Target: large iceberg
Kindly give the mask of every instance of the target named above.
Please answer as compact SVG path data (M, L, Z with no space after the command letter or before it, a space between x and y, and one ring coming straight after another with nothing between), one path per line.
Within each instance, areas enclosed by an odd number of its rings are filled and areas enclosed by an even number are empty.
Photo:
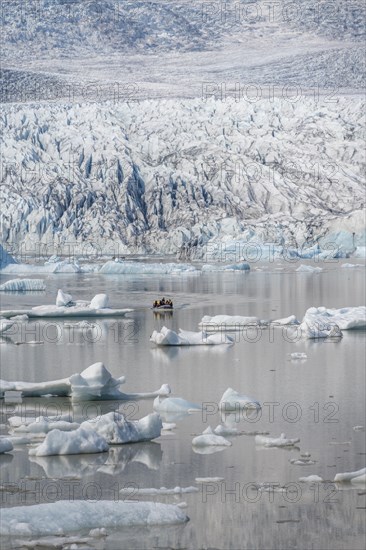
M5 391L20 391L24 397L37 397L45 395L64 396L70 396L74 401L95 400L111 399L124 400L129 400L169 395L171 391L167 384L163 384L159 390L152 392L126 394L119 391L118 387L126 381L124 376L114 379L103 363L99 362L90 366L79 374L75 374L67 378L56 380L36 383L19 381L11 382L0 380L0 397L4 397Z
M0 291L15 292L43 291L46 289L45 284L43 279L14 279L7 281L0 286Z
M73 301L71 295L59 290L57 296L55 305L43 305L34 307L29 310L11 310L0 312L0 314L7 318L13 317L17 315L26 315L30 318L59 317L98 317L102 316L109 317L121 317L134 310L131 309L112 309L107 307L108 303L108 296L105 294L97 294L90 302L86 301Z
M204 345L232 344L234 339L224 334L219 333L210 335L203 331L197 332L186 331L179 328L179 334L170 329L164 326L160 332L154 331L149 340L159 346L181 346Z
M220 315L214 316L204 316L199 324L199 328L206 331L210 331L218 332L224 330L232 331L239 330L243 329L243 327L251 326L255 326L260 324L260 320L256 317L250 316L242 316Z
M158 503L129 501L129 502L100 500L93 502L82 500L72 501L68 500L29 506L21 506L3 509L0 518L0 535L5 536L12 536L48 535L72 532L78 532L93 528L109 527L114 528L134 526L166 525L184 523L189 519L179 506Z

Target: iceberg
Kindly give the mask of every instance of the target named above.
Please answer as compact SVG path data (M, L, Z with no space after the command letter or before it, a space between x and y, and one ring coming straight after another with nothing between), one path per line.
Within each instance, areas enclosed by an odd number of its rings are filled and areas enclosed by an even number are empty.
M59 419L55 420L52 420L46 417L41 416L36 418L34 422L25 423L15 427L13 427L13 432L16 433L42 434L46 434L51 431L55 429L62 431L71 431L75 430L80 427L78 423Z
M249 263L245 262L239 262L241 263L236 263L223 266L218 265L206 264L201 267L202 272L221 272L232 271L245 272L250 271L250 267Z
M188 401L182 398L178 397L168 397L162 400L160 396L154 400L153 407L155 411L165 413L169 413L190 412L202 410L202 406Z
M359 469L361 470L351 472L339 473L336 474L334 480L336 482L349 482L362 476L364 477L366 474L366 468Z
M116 445L134 442L149 441L160 436L163 425L160 417L157 413L153 413L137 421L129 421L125 419L124 415L117 412L111 412L94 419L83 422L80 427L85 428L92 429L105 439L110 445Z
M194 437L192 441L192 445L196 447L217 446L222 446L220 447L229 446L233 444L223 437L214 433L211 427L208 427L200 436Z
M0 285L0 291L15 292L43 291L47 288L46 287L43 279L14 279L6 282Z
M304 477L300 477L299 480L301 482L307 483L318 482L323 482L323 480L320 476L316 475L311 475Z
M5 437L1 437L0 440L0 454L3 454L9 452L13 450L13 444L11 440Z
M144 263L128 261L108 261L99 268L99 273L104 274L121 274L125 275L134 274L140 275L151 274L172 274L198 272L197 268L190 264L172 263Z
M171 392L169 385L163 384L160 389L154 392L138 393L125 394L119 391L118 387L126 381L124 376L114 379L103 363L99 362L90 366L79 374L75 374L67 378L51 381L37 383L18 381L11 382L0 380L0 397L4 397L6 391L20 391L24 397L39 397L44 395L65 396L69 396L76 401L112 399L123 400L128 400L150 398L160 396L168 396Z
M222 396L219 404L219 408L225 412L231 411L235 411L243 409L261 409L260 403L252 398L245 395L240 394L232 388L228 388Z
M67 454L90 454L108 451L109 447L106 440L95 431L89 428L79 427L78 429L68 432L62 431L58 429L54 429L47 434L45 439L41 444L34 448L29 449L29 454L36 456L69 455Z
M262 446L269 447L284 447L293 446L297 443L300 442L300 438L294 438L290 439L286 438L285 434L282 432L279 438L273 438L260 435L255 435L255 443Z
M301 264L295 271L297 272L306 273L319 273L324 270L323 269L319 267L315 267L308 265Z
M83 500L65 501L50 503L15 507L3 509L0 518L0 532L1 536L42 535L57 535L61 533L74 532L95 528L116 528L134 526L166 525L184 523L189 519L186 515L178 506L158 503L129 501L129 502L100 500L93 502Z
M302 352L294 352L290 354L291 361L292 360L306 360L307 358L307 354Z
M163 326L160 332L154 331L149 340L159 346L182 346L205 345L209 345L232 344L234 340L226 335L220 334L212 334L210 335L203 331L197 332L186 331L179 328L179 334Z
M355 307L346 307L338 309L328 309L324 307L312 307L307 310L303 319L301 327L306 323L311 326L315 326L325 330L326 330L333 326L338 326L340 330L361 329L366 329L366 306L357 306Z
M185 487L176 486L176 487L169 489L165 487L161 487L160 489L154 488L136 488L133 486L129 488L123 488L118 492L123 495L123 494L128 495L135 494L143 496L170 495L177 495L191 493L195 493L200 492L198 488L193 486Z
M107 307L108 301L108 296L104 294L97 294L90 302L86 301L73 301L71 295L65 293L59 289L57 296L55 305L46 305L36 306L29 310L12 310L0 312L3 317L8 318L18 315L26 315L30 318L65 317L122 317L134 310L130 309L112 309Z
M201 330L219 332L224 330L230 331L241 330L243 327L256 325L260 324L260 320L256 317L242 316L217 315L212 317L208 316L204 316L198 326Z

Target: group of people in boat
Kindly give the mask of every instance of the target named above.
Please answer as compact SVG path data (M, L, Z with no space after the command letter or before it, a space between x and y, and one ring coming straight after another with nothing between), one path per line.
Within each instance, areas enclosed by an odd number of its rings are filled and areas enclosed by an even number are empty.
M164 307L162 306L173 308L173 304L172 300L168 299L166 301L164 297L160 300L155 300L153 306L155 308Z

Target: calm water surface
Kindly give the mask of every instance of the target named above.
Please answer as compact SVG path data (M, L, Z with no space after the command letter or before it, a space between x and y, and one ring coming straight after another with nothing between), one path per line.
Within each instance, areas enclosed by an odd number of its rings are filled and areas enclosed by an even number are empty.
M365 331L347 331L340 342L289 341L282 329L236 334L236 343L232 346L155 349L148 339L152 331L163 326L193 330L204 315L226 314L251 315L268 320L295 314L300 320L308 307L323 305L329 307L357 306L365 303L365 268L342 269L340 263L326 265L320 274L295 273L296 266L283 264L263 265L249 273L210 273L194 275L148 276L54 275L46 277L47 290L43 293L7 294L1 297L1 308L26 308L36 305L54 303L57 289L61 288L78 299L89 299L98 292L108 292L111 306L135 308L126 319L97 320L98 326L94 333L64 327L62 320L34 321L17 326L17 332L1 339L1 379L39 381L65 377L80 371L97 361L103 361L114 377L126 375L125 392L142 392L158 389L162 383L169 383L174 394L196 403L207 403L209 414L195 413L175 421L177 428L153 442L115 447L105 454L37 458L28 456L28 448L18 445L12 454L0 457L2 484L14 483L16 490L2 493L3 507L72 498L126 499L117 492L124 487L184 487L195 485L195 477L223 477L224 481L207 485L197 493L153 498L157 501L175 503L185 500L190 522L183 526L117 531L109 530L107 539L96 544L101 548L129 549L172 548L205 548L259 550L360 549L365 547L365 486L299 483L299 477L315 474L332 481L337 472L353 471L365 466L365 432L352 430L354 426L365 425ZM228 386L257 399L262 403L262 415L257 418L243 416L231 419L245 432L266 431L272 436L300 437L300 444L291 450L258 448L252 434L232 438L233 446L212 454L197 454L192 448L192 437L221 422L215 406ZM127 403L116 402L71 404L67 398L24 399L21 404L3 403L3 421L17 410L55 415L62 409L71 411L76 420L117 409L136 419L152 411L152 400ZM176 307L173 316L155 317L149 307L152 301L161 295L173 297ZM258 492L253 485L266 482L286 484L287 492ZM289 461L309 452L316 464L299 466ZM307 353L307 361L290 361L289 354L294 351ZM3 541L1 548L20 548L18 537ZM153 499L138 496L131 491L130 498ZM0 282L11 279L2 275Z

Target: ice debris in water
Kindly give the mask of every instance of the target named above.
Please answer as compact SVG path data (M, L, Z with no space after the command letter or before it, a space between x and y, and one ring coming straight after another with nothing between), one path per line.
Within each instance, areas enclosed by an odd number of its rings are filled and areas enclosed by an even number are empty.
M90 366L79 374L75 374L67 378L44 382L35 383L19 381L9 381L0 380L0 397L4 397L5 391L17 391L21 392L23 396L34 397L45 395L64 396L71 396L72 399L81 401L86 400L119 399L124 400L156 397L169 395L171 391L168 384L163 384L159 390L153 392L141 393L134 393L126 394L119 391L118 387L126 381L124 376L114 379L103 363L99 362Z
M12 441L8 438L4 437L0 437L0 454L3 454L9 452L13 450L13 445Z
M300 442L300 438L291 438L293 439L286 438L286 435L282 432L279 438L273 438L260 435L255 435L255 444L260 445L267 447L282 447L293 446L297 443Z
M303 360L307 359L307 354L303 352L294 352L290 354L290 358L293 360Z
M26 506L20 506L3 509L0 518L0 534L4 536L15 535L19 536L42 535L57 535L64 533L99 528L162 525L185 523L189 519L183 511L175 505L147 502L132 502L99 500L91 502L84 500L64 501Z
M356 471L341 473L337 473L335 476L334 481L339 482L347 482L351 481L353 483L361 482L361 483L366 481L366 468L362 468L362 469Z
M188 412L193 411L198 411L202 409L202 406L188 401L182 398L178 397L168 397L163 399L159 396L154 400L153 407L157 412L172 412L172 413L184 411Z
M91 429L87 429L83 427L80 427L72 432L67 432L55 429L49 432L43 442L36 447L29 450L29 455L40 456L62 455L75 454L89 454L109 451L109 447L106 440L95 431Z
M223 437L218 435L213 432L211 427L208 427L202 434L192 439L192 445L197 447L212 446L231 446L232 443Z
M302 264L296 269L296 272L309 273L320 273L322 270L322 268L318 267L314 267L310 265L306 265Z
M243 327L252 326L256 326L260 323L260 319L256 317L241 316L219 315L214 316L204 316L199 324L199 329L212 332L229 331L234 331L243 329Z
M218 407L226 412L229 411L237 411L243 409L260 409L261 407L260 403L254 399L245 395L243 395L231 388L228 388L222 396Z
M317 475L311 475L304 477L300 477L299 480L301 482L307 483L316 482L322 482L323 480L324 479Z
M182 346L205 345L233 344L234 340L233 338L221 333L213 334L208 334L204 331L194 332L179 329L179 334L170 329L164 326L160 332L154 331L149 340L159 346Z
M43 291L46 289L44 280L40 279L14 279L4 282L0 287L0 291L15 292Z
M162 428L162 422L160 416L155 413L150 414L139 420L135 421L127 421L123 414L115 412L111 412L93 419L86 421L81 424L81 428L91 429L94 430L110 444L115 445L133 442L145 441L149 441L160 436Z
M185 487L176 486L176 487L169 489L165 487L161 487L160 489L156 488L137 488L134 486L129 487L125 487L120 490L120 494L132 495L136 494L144 496L157 495L176 495L190 493L195 493L200 492L198 488L193 486Z

